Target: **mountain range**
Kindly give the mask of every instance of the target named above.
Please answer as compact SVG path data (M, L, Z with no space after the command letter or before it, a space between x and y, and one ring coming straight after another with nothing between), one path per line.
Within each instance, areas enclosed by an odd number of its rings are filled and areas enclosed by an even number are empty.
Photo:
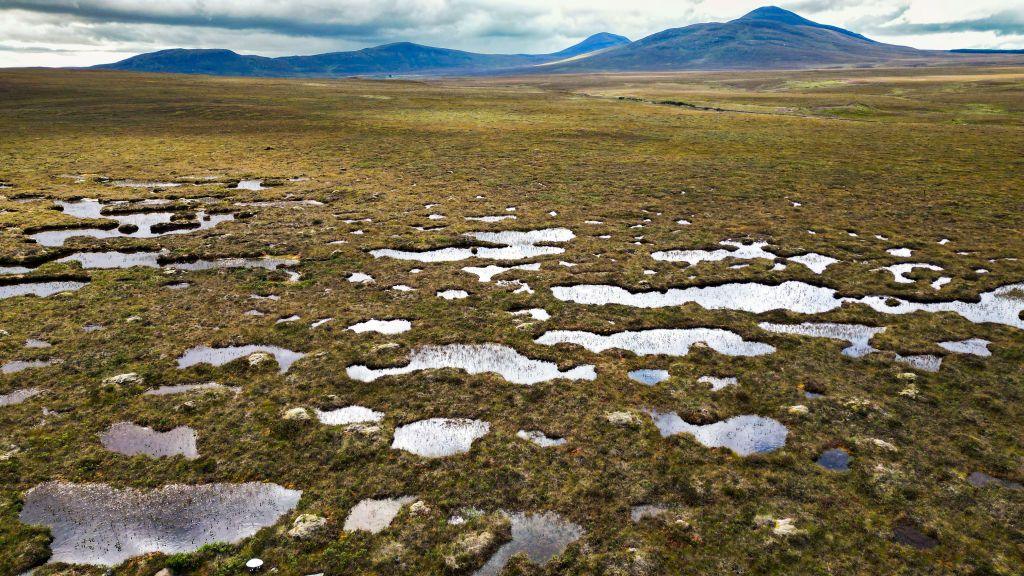
M485 54L399 42L353 51L273 58L239 54L225 49L173 49L143 54L95 68L125 71L274 77L416 76L637 71L757 69L786 69L879 64L938 57L956 58L953 52L925 51L877 42L857 33L834 26L813 22L789 11L771 6L756 9L736 20L722 23L705 23L664 30L636 41L606 32L595 34L574 46L549 54Z
M555 53L534 55L528 54L483 54L421 45L408 42L397 42L354 51L336 52L305 56L293 56L272 58L252 55L241 55L227 49L171 49L138 55L112 64L99 65L93 68L131 71L243 76L284 77L330 77L353 76L469 74L527 68L546 63L562 61L587 54L597 53L631 42L628 38L608 33L597 33L577 44Z

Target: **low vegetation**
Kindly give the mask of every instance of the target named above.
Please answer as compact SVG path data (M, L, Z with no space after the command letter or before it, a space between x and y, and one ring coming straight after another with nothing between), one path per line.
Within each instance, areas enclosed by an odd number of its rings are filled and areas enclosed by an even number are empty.
M0 299L0 361L59 358L62 362L0 376L0 395L31 387L43 392L0 410L0 574L20 574L49 558L49 531L17 521L27 489L54 480L149 489L171 484L271 482L304 492L296 509L241 543L208 545L194 552L140 556L112 569L114 574L149 576L166 567L178 575L238 575L253 556L281 574L471 574L511 535L503 512L556 513L585 533L544 566L513 556L503 574L1019 574L1024 561L1024 491L997 484L978 487L966 480L973 471L1016 482L1024 481L1024 332L1012 326L974 323L954 314L884 315L858 304L811 316L778 310L760 314L687 305L652 309L574 304L554 298L553 286L613 284L635 292L738 282L803 282L835 288L844 296L889 295L913 301L964 300L1024 280L1024 68L927 68L900 70L537 77L440 81L292 80L180 77L89 71L0 70L0 266L24 266L30 272L0 276L3 283L73 278L89 282L73 293ZM564 370L594 364L597 379L556 379L527 386L451 369L421 371L363 382L346 376L348 365L401 366L420 345L499 343ZM199 210L236 216L213 227L151 237L76 238L50 248L27 239L33 231L111 223L70 217L53 204L84 197L106 201L170 199L178 222ZM773 354L733 358L696 344L685 356L646 356L534 342L549 329L593 332L716 327L777 348ZM374 249L418 250L479 244L463 232L559 228L575 232L564 253L505 263L478 259L430 263L372 257ZM744 414L774 419L789 429L782 449L744 457L699 443L686 433L663 438L645 410L675 412L690 424L709 424ZM390 447L395 428L430 418L466 418L491 424L466 454L430 459ZM185 271L154 267L87 269L58 259L78 251L164 251L159 262L265 256L299 260L295 266ZM196 430L199 458L127 456L104 449L100 435L123 420L164 432L184 425ZM849 342L766 332L758 324L812 321L887 326L870 341L879 352L853 359L840 353ZM267 356L179 368L176 361L190 347L272 345L306 354L284 373ZM724 240L765 241L776 259L664 262L650 257L656 250L717 249ZM348 511L365 498L415 497L380 534L342 530ZM385 413L380 423L332 427L300 414L354 405ZM953 354L937 343L973 338L990 340L991 357ZM511 270L485 283L462 267L540 262L540 270ZM409 319L412 329L392 335L346 329L366 320ZM894 361L895 353L943 355L939 372L918 371ZM810 251L839 259L820 274L784 259ZM849 453L849 472L828 471L814 462L833 447ZM232 387L161 396L143 394L159 386L211 383ZM49 564L34 574L104 575L106 568ZM878 267L923 261L943 270L913 269L906 284ZM302 513L327 520L307 538L287 534ZM643 368L668 370L670 378L649 387L626 375ZM533 430L567 442L544 448L516 435ZM664 506L668 512L632 523L632 506ZM701 376L735 377L738 383L714 392ZM232 188L242 178L278 184L258 191ZM183 184L137 188L114 185L118 179ZM548 321L509 312L537 308L550 314ZM443 290L466 290L467 299L438 299ZM912 248L911 260L888 255L886 249ZM464 218L515 215L493 224ZM373 282L349 282L353 273L369 274ZM25 348L29 338L52 346Z

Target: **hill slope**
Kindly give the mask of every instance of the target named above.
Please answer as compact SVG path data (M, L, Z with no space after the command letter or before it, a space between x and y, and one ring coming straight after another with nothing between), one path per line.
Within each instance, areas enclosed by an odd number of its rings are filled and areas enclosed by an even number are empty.
M753 11L739 19L724 23L706 23L665 30L632 43L583 59L546 68L554 72L656 70L798 68L829 65L878 62L921 55L921 51L910 48L879 43L850 31L809 21L794 13L775 7L765 7Z
M220 49L170 49L137 55L115 63L96 66L92 68L144 72L158 72L242 76L286 76L293 72L291 68L277 59L258 56L240 55L230 50Z
M400 42L354 51L274 58L240 55L227 50L168 50L136 56L117 63L99 66L105 69L243 76L314 77L413 75L462 75L534 72L550 73L639 71L755 69L789 69L882 63L927 57L957 56L948 52L929 52L877 42L857 33L834 26L814 22L773 5L756 9L738 19L722 23L704 23L665 30L634 42L624 37L604 32L596 34L573 46L551 54L485 54Z
M626 37L605 32L601 32L590 36L581 42L575 45L560 51L547 55L554 59L561 59L573 57L614 47L629 44L631 41Z
M389 44L353 51L273 58L238 54L229 50L208 50L174 49L138 55L119 62L97 66L94 68L133 71L242 76L318 76L323 77L361 75L416 74L467 74L525 67L564 59L629 43L629 38L603 32L591 36L577 44L555 53L534 55L526 54L505 55L475 53L403 42Z

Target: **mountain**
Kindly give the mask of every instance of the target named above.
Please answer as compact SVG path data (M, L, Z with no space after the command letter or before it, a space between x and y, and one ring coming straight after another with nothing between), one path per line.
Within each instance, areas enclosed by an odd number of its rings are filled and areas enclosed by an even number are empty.
M416 75L469 74L528 67L582 55L629 43L629 38L603 32L591 36L576 45L551 54L520 54L508 55L475 53L403 42L389 44L353 51L328 53L308 56L294 56L274 58L238 54L229 50L207 50L173 49L138 55L112 64L99 65L93 68L130 71L245 76L296 77L330 77L360 75Z
M601 32L590 36L581 42L575 45L560 51L547 55L555 59L565 59L622 45L629 44L630 40L626 37L605 32Z
M432 47L406 42L400 42L349 52L339 52L308 56L294 56L275 59L295 71L296 75L311 76L331 76L409 74L433 74L455 71L466 73L478 71L524 66L544 61L544 55L497 55L473 53L449 49Z
M244 56L227 49L170 49L150 53L140 54L112 64L94 66L93 68L142 72L161 72L237 76L288 76L292 71L290 67L278 62L277 59L258 56Z
M880 43L848 30L810 21L792 12L776 7L763 7L755 10L738 19L723 23L704 23L666 30L631 43L589 57L545 67L546 72L626 71L801 68L872 63L917 57L927 53L915 49Z
M838 27L817 23L804 18L793 12L774 6L765 6L754 10L732 22L747 22L751 21L774 22L779 24L807 26L817 28L833 31L853 38L873 42L864 36Z
M880 64L907 65L930 59L965 56L951 52L927 51L881 43L849 30L812 21L779 7L767 6L752 11L738 19L722 23L704 23L668 29L633 42L624 37L602 31L569 48L549 54L483 54L400 42L354 51L274 58L242 55L226 50L166 50L137 56L96 68L135 71L247 76L302 77L385 76L391 75L426 76L492 74L755 69L789 69Z
M953 53L970 54L1024 54L1024 49L955 49L949 51Z

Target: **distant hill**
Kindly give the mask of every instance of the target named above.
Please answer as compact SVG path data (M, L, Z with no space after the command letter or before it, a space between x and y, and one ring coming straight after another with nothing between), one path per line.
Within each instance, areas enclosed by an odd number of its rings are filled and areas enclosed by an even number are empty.
M144 54L95 68L131 71L269 77L420 76L496 74L699 70L786 69L881 64L908 65L931 61L965 62L968 55L1016 54L1022 51L975 50L929 51L881 43L844 28L814 22L792 12L772 6L755 9L738 19L722 23L705 23L664 30L631 43L626 37L604 32L590 36L578 44L550 54L485 54L399 42L353 51L273 58L238 54L229 50L199 50L177 49Z
M240 76L299 77L328 77L362 75L417 75L466 74L520 68L559 60L630 43L628 38L608 33L598 33L573 46L551 54L516 54L512 55L484 54L427 46L406 42L393 43L354 51L328 53L308 56L296 56L273 58L238 54L229 50L174 49L138 55L112 64L99 65L93 68L132 71Z
M951 53L972 54L1024 54L1024 49L955 49L950 51Z
M629 44L630 40L626 37L605 32L601 32L593 35L575 45L560 51L547 55L553 59L565 59L614 47Z
M278 62L274 58L240 55L230 50L222 49L169 49L135 56L115 63L95 66L92 68L144 72L163 72L197 74L236 76L288 76L294 71L288 66Z
M707 23L666 30L631 43L590 57L547 67L547 72L629 71L800 68L846 64L868 63L920 56L926 53L916 49L880 43L848 30L810 21L792 12L776 7L763 7L755 10L738 19L724 23Z

